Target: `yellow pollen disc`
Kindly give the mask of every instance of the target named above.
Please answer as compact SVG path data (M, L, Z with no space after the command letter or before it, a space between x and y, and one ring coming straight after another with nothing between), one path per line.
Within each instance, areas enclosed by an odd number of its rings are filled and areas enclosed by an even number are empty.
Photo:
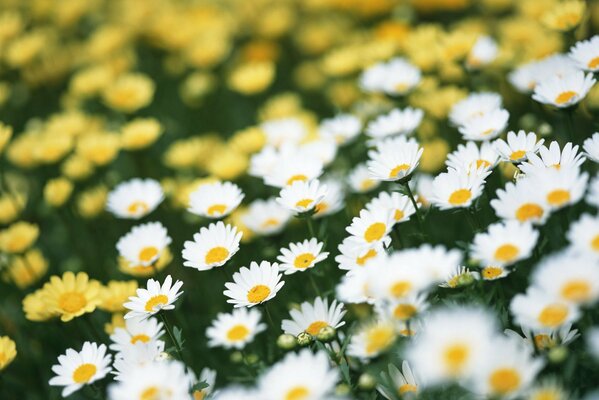
M247 294L247 298L250 303L259 303L263 301L270 295L271 291L269 287L264 285L259 284L253 287L249 290Z
M484 136L488 135L494 132L494 129L492 128L490 128L486 130L481 133Z
M496 249L494 254L494 258L500 261L509 262L513 260L518 256L519 252L519 248L511 244L504 244Z
M556 164L551 165L551 167L557 170L560 170L561 166L560 163L556 163Z
M503 269L499 267L492 266L488 266L483 269L482 274L484 279L490 280L494 279L498 277L503 273Z
M561 189L558 189L551 192L547 195L547 200L550 205L555 206L560 206L566 203L570 200L570 195L569 191Z
M386 229L386 225L381 222L377 222L370 225L366 230L364 234L364 239L369 243L380 240L384 236Z
M476 167L477 169L483 167L489 167L492 165L487 160L479 159L477 160L476 161Z
M553 342L550 336L546 334L536 334L538 335L534 335L534 339L535 345L538 349L544 349L549 347L552 346L552 342Z
M391 287L391 292L394 297L398 298L405 297L410 291L412 287L412 283L405 281L401 281L396 283Z
M550 304L544 308L541 312L538 317L538 321L544 326L553 328L558 326L562 324L566 319L569 313L567 306L560 304Z
M158 254L158 252L159 252L157 248L153 246L147 246L149 247L144 247L140 252L138 256L139 260L142 262L148 262L155 258Z
M451 194L448 200L451 205L458 206L464 204L469 201L472 196L472 194L470 190L466 189L458 189Z
M311 323L305 331L306 332L311 335L314 336L320 333L320 331L324 328L330 326L324 321L316 321L312 323Z
M443 355L443 360L448 371L453 374L459 374L460 372L465 366L469 358L470 352L469 348L465 345L460 343L456 343L446 348Z
M147 343L150 341L150 337L147 335L143 334L139 334L132 337L130 341L131 344L135 344L138 342Z
M214 204L207 209L207 214L211 216L218 216L224 214L228 207L224 204Z
M417 388L415 385L409 384L404 384L399 387L398 391L400 395L411 392L417 392Z
M591 242L591 246L593 250L599 252L599 235L596 235Z
M300 207L305 209L309 207L313 202L315 200L307 198L305 199L299 200L295 205L296 207Z
M555 103L558 104L563 104L569 101L574 97L578 94L577 93L573 91L567 91L560 93L555 99Z
M290 177L287 181L287 185L290 185L297 181L306 181L308 180L307 176L300 174Z
M81 310L87 305L87 301L84 295L78 292L65 292L59 297L58 301L58 305L60 309L68 313L75 313Z
M527 153L523 150L517 150L519 151L514 151L510 156L510 160L515 161L523 158L526 154Z
M401 164L399 165L398 165L391 170L389 174L389 178L397 178L400 172L407 170L410 168L410 165L406 164Z
M529 398L532 400L562 400L563 396L560 392L556 392L555 389L550 388L548 389L543 389L536 391L532 397Z
M365 191L370 189L375 186L376 182L374 180L368 179L366 179L362 181L359 186L361 190Z
M135 201L129 205L127 209L128 213L132 215L136 215L146 213L149 209L149 208L148 204L142 201Z
M97 368L94 364L89 363L85 363L76 368L72 376L74 382L78 384L82 384L87 382L96 374Z
M234 325L227 333L227 338L231 341L241 341L245 339L249 334L250 332L248 328L246 326L242 325Z
M160 398L159 393L160 392L158 387L154 386L148 388L141 393L140 398L142 400L157 400Z
M411 318L416 314L417 310L412 304L400 304L394 309L393 314L393 316L397 319L403 320L407 320Z
M329 207L327 203L323 201L322 202L316 205L315 207L316 213L322 213L327 211Z
M493 393L497 394L504 395L511 393L518 389L520 387L521 381L520 375L516 369L510 368L504 368L495 370L490 376L489 379L489 384Z
M401 82L396 85L395 86L395 90L399 93L404 93L409 89L409 85L406 83Z
M590 284L586 281L581 279L582 280L572 280L563 285L561 291L561 295L564 299L575 302L582 302L588 300L591 296L591 288Z
M270 218L262 222L261 226L262 228L275 227L279 225L279 220L275 218Z
M599 56L590 60L587 65L589 69L594 69L599 67Z
M309 253L304 253L297 256L294 261L294 266L299 269L304 269L309 267L315 259L316 258L313 254Z
M401 336L408 337L414 335L414 331L409 329L402 329L398 332Z
M394 217L395 221L399 221L404 218L404 212L402 210L396 209L394 215Z
M374 327L367 335L366 342L366 347L365 349L367 354L372 354L377 353L387 348L393 343L394 339L394 333L392 328L386 326Z
M533 203L524 203L517 209L516 213L516 217L520 222L524 222L533 219L539 219L543 216L544 212L543 208L537 204Z
M229 251L225 248L221 246L219 246L211 249L206 253L205 258L205 264L215 264L220 263L226 260L229 255Z
M310 393L309 389L303 386L296 386L289 390L286 395L284 399L287 400L303 400L309 398Z
M196 400L204 400L205 396L204 392L200 390L195 390L193 394L193 399Z
M363 266L366 262L368 260L376 256L377 254L377 252L373 249L371 249L367 251L367 253L360 257L357 257L356 262L358 265Z
M153 312L154 311L155 307L164 305L168 303L168 298L167 296L163 294L159 294L152 297L146 302L145 307L145 311L149 312Z

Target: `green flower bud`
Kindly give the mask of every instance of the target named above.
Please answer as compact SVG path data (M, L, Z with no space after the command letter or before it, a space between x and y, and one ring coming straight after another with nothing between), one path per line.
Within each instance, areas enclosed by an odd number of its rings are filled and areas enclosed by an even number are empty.
M337 385L335 389L335 394L339 396L344 396L350 394L351 391L349 386L346 384L342 383L342 384Z
M296 339L293 335L287 334L281 334L277 339L277 346L282 349L286 350L290 350L294 348L297 344L297 340Z
M230 359L232 363L241 363L243 360L243 355L240 351L236 351L230 354Z
M374 377L370 374L368 373L365 373L361 374L358 380L358 387L362 390L369 391L374 389L376 385L376 381Z
M568 349L564 346L558 346L551 349L548 354L548 359L549 357L550 362L557 364L562 362L567 358L568 354Z
M330 326L325 326L327 327L322 328L318 334L317 333L316 337L319 341L326 342L330 341L335 338L336 334L336 329Z
M305 332L301 332L303 333L298 334L297 339L297 343L301 346L305 346L309 345L312 341L312 336L309 334Z

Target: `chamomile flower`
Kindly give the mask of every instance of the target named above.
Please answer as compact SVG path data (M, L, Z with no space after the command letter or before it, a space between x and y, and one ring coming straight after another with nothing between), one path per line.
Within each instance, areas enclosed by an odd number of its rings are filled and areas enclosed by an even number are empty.
M147 342L138 342L137 344L128 346L123 348L115 355L115 359L113 364L115 379L116 381L126 379L127 373L129 371L148 364L164 360L165 356L165 342L161 340L151 340Z
M447 172L439 174L433 181L433 193L429 199L432 204L443 210L455 208L465 208L470 206L482 193L485 181L485 178L492 172L483 168L467 171L450 168Z
M348 183L353 193L366 193L376 188L380 185L380 181L372 178L366 163L362 163L357 165L354 169L349 172L348 177Z
M529 400L567 400L571 398L562 385L553 377L549 377L536 384L531 388L527 391L525 399Z
M449 119L452 124L456 126L461 126L466 124L474 118L485 115L497 109L500 109L502 105L502 99L500 94L489 92L472 93L464 99L459 101L453 105L449 114Z
M360 238L350 236L341 241L343 242L337 247L340 254L335 257L335 260L338 264L339 269L351 271L362 268L369 262L384 253L385 249L385 241L377 241L370 243L366 242ZM389 239L386 243L390 243Z
M316 156L305 151L301 151L292 152L283 157L278 158L274 164L271 171L264 177L265 184L274 187L283 188L292 184L297 181L309 181L317 178L323 173L323 162Z
M129 233L119 239L116 246L120 256L125 258L131 264L147 267L153 264L160 258L162 254L172 241L165 227L159 222L153 222L133 227Z
M405 322L413 319L426 310L429 305L424 294L415 294L398 299L376 303L375 308L378 314L381 318L388 319L399 322Z
M391 230L394 224L393 214L387 210L378 210L369 211L364 209L360 211L359 217L354 217L350 226L346 227L346 231L366 243L372 243L384 240Z
M550 349L560 345L566 346L576 340L580 335L577 329L572 330L572 324L565 324L556 329L551 329L551 328L532 330L522 328L523 336L516 332L510 329L505 329L504 332L506 336L520 341L531 351L538 350L542 351Z
M543 173L532 176L530 181L531 189L541 193L544 197L546 203L551 210L557 210L569 205L575 204L583 197L589 177L587 173L580 173L579 168L560 168L559 170L549 169Z
M513 131L509 131L507 134L507 141L500 139L495 140L494 146L502 161L517 163L521 162L527 159L527 153L537 153L544 142L544 138L537 141L537 135L533 132L526 133L524 130L519 130L517 134Z
M487 232L482 232L475 235L471 249L471 253L472 257L485 265L502 266L508 266L526 258L530 257L538 239L539 233L533 229L530 223L522 223L512 220L503 223L501 222L489 225Z
M595 132L592 137L585 140L583 146L584 150L584 154L587 158L596 163L599 163L599 132Z
M525 294L519 294L512 298L510 305L510 310L516 323L528 329L545 329L549 328L554 329L577 320L580 314L578 309L574 304L558 299L554 296L545 292L537 287L530 286Z
M138 317L146 318L157 313L162 310L171 310L175 308L174 303L183 292L178 290L182 287L183 282L178 280L173 284L171 275L168 275L162 285L156 280L150 278L147 282L147 289L139 288L136 292L137 296L133 296L128 299L131 300L123 305L130 311L123 317L127 319Z
M481 267L480 275L483 280L490 281L500 279L505 277L509 275L510 271L505 266L497 265L485 265Z
M463 125L461 125L458 129L465 140L484 141L493 139L500 135L506 127L509 119L509 112L503 108L498 108L481 115L474 116Z
M468 285L475 281L480 279L480 274L471 270L464 266L456 266L447 274L439 285L441 287L453 289L463 286Z
M365 267L368 276L367 283L369 290L377 300L388 300L392 301L416 295L426 288L432 283L427 270L420 268L416 268L408 263L408 258L401 252L397 252L387 256L380 257L374 262Z
M369 67L363 71L359 79L359 84L362 89L366 92L372 92L374 93L383 91L384 82L386 78L386 73L387 67L385 63L379 62Z
M320 135L323 137L332 139L340 146L350 143L359 135L362 128L362 121L357 117L351 114L339 114L333 118L325 119L320 123L319 130Z
M402 110L398 109L393 109L387 114L379 116L368 124L366 128L367 135L375 139L383 139L391 136L400 135L408 135L414 132L418 127L423 119L424 113L421 109L416 109L409 107Z
M387 210L392 213L393 217L394 223L401 223L409 220L410 216L415 213L415 209L409 197L405 195L395 192L390 193L386 192L381 192L378 196L372 199L365 207L367 211L380 210Z
M223 313L219 313L206 332L209 347L219 347L240 349L244 348L247 344L252 342L255 336L266 329L266 324L260 323L261 313L256 309L238 308L227 314Z
M587 195L585 199L587 203L597 208L599 208L599 175L596 175L590 182L588 186L589 186L588 194Z
M370 151L368 155L370 159L367 164L371 177L376 180L387 181L396 181L410 176L417 167L421 158L423 150L414 139L409 141L388 139L376 150Z
M323 328L330 327L337 329L346 324L342 319L346 312L343 304L333 300L330 306L326 298L317 297L313 303L305 302L301 304L299 309L290 309L290 315L291 319L286 319L281 322L281 329L286 333L296 336L303 332L305 332L313 336L318 335Z
M107 347L103 344L99 345L92 342L84 342L82 349L78 352L71 348L67 349L65 354L58 357L58 364L52 365L52 371L57 375L49 380L49 384L53 386L64 386L61 396L66 397L80 389L85 385L91 384L105 377L111 370L110 365L112 356L106 353Z
M320 218L334 214L344 208L344 193L343 186L337 180L328 179L323 182L327 189L325 195L322 199L315 207L316 211L312 218Z
M273 198L266 200L256 200L251 203L247 211L242 217L243 222L252 232L262 235L272 235L282 231L291 217L292 217L292 213L281 205Z
M250 165L248 169L248 174L255 177L263 178L268 175L272 172L280 157L279 151L273 146L265 145L262 150L252 155L250 159Z
M263 303L275 297L284 284L281 279L282 275L279 272L279 267L277 263L270 263L266 261L262 261L261 263L251 262L250 267L241 267L239 271L233 274L233 282L229 282L225 283L226 289L223 294L229 298L227 302L233 304L235 308L242 307L251 307L255 305Z
M237 230L236 226L227 225L220 221L217 223L213 223L206 227L202 227L198 233L194 234L193 241L185 241L182 256L184 260L183 266L194 268L200 271L210 270L215 267L219 267L225 264L239 249L239 244L242 236L242 232Z
M260 395L254 397L266 400L297 399L316 400L330 398L339 379L339 371L331 367L327 354L323 352L312 353L309 349L304 349L297 353L290 352L280 361L268 369L260 378L258 384Z
M583 154L578 152L579 146L574 146L571 142L567 142L561 150L558 142L552 141L548 147L542 145L539 149L538 155L530 153L528 155L528 160L520 164L519 168L526 174L531 175L542 173L548 168L559 170L563 168L578 168L584 161Z
M304 139L308 132L303 122L297 118L289 117L291 118L285 118L273 119L262 123L261 128L265 135L268 144L278 148L285 144L298 144L303 139Z
M529 93L533 90L536 85L538 81L537 70L538 72L538 63L534 61L520 65L508 74L507 78L511 85L515 87L518 91L525 94Z
M499 155L493 146L490 142L483 142L479 148L475 142L470 141L465 144L459 144L456 150L447 156L446 165L451 168L458 170L462 169L464 170L484 168L485 169L493 169L497 163Z
M389 400L393 400L396 399L396 393L403 397L412 394L416 394L418 391L418 385L413 372L408 362L404 360L402 363L402 368L401 372L394 364L389 364L388 369L388 376L390 380L391 388L382 385L376 386L379 393Z
M375 300L368 289L367 272L365 269L356 269L342 277L340 282L336 287L336 297L341 301L345 303L361 304L362 303L374 303Z
M378 319L363 323L353 334L348 345L347 351L347 355L365 360L375 357L389 349L395 341L397 336L394 325L391 320L382 320Z
M582 255L587 255L591 257L599 257L599 217L590 215L585 213L576 221L571 224L566 235L570 244L572 250Z
M576 71L562 77L558 76L553 76L539 82L535 87L532 98L540 103L552 105L559 108L566 108L574 105L580 102L587 94L596 82L592 73L585 74L583 71Z
M420 83L421 77L420 69L405 59L401 58L396 58L389 61L385 72L386 76L382 87L384 92L390 95L405 95L411 91Z
M472 69L478 69L493 62L496 58L498 53L498 44L490 37L485 35L479 37L470 51L466 59L466 65Z
M201 185L189 195L189 204L188 211L194 214L213 219L217 219L229 215L232 211L238 207L245 195L238 186L230 182L214 182Z
M580 68L591 72L595 72L599 71L599 35L595 35L589 39L577 42L570 50L569 55L577 64Z
M118 352L135 345L139 343L146 343L157 340L164 334L163 323L158 321L156 318L151 317L146 319L138 318L132 318L125 320L125 327L116 327L110 338L113 343L109 346L111 350Z
M490 204L493 208L497 216L505 220L516 220L522 223L528 222L535 224L543 224L546 220L550 213L550 210L543 194L534 190L528 177L516 181L516 183L508 182L504 189L498 189L496 193L498 198L490 201Z
M320 137L301 144L299 147L300 151L314 156L321 161L324 167L330 165L334 160L337 154L338 148L337 143L333 139L325 137Z
M108 194L106 209L119 218L139 219L152 212L163 200L164 196L163 191L160 185L157 181L150 179L142 179L137 178L121 183Z
M406 263L414 268L424 270L433 281L439 283L443 281L457 269L462 265L463 259L463 255L461 251L457 249L448 249L442 245L433 246L425 242L421 247L404 250L401 252Z
M325 198L327 191L327 186L322 184L317 180L310 181L297 181L288 186L284 187L281 191L279 196L276 200L280 205L297 214L305 213L313 210Z
M315 238L311 238L297 243L290 243L288 248L281 248L281 254L276 258L280 263L279 268L287 275L297 272L301 272L313 267L318 263L322 261L328 257L329 253L321 251L324 245Z

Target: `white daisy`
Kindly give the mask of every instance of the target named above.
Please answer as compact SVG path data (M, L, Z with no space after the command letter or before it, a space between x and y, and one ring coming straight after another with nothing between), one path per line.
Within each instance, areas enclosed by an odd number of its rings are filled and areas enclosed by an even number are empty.
M472 283L475 280L479 280L481 275L477 272L472 271L468 268L464 266L456 266L444 277L443 281L439 285L439 287L454 289L466 284Z
M360 211L359 217L354 217L350 226L346 227L346 231L352 235L367 243L372 243L384 240L391 230L394 224L393 214L387 210L377 210L369 211L364 209Z
M333 118L325 119L320 123L319 130L320 135L326 138L334 139L337 144L341 146L350 143L359 135L362 128L362 123L359 118L351 114L339 114Z
M347 348L347 355L365 360L375 357L391 348L397 337L395 327L391 320L373 320L364 323L355 330L351 338Z
M412 320L427 309L429 305L424 294L415 294L398 299L394 299L389 301L377 302L375 305L375 310L380 317L384 319L389 319L400 323Z
M139 342L134 345L130 345L122 348L120 352L115 355L115 359L113 365L114 369L113 373L117 381L125 379L128 371L148 364L164 360L165 358L165 342L161 340L151 340L147 342Z
M544 173L531 176L530 181L531 188L544 196L546 202L551 210L555 210L560 209L566 206L575 204L583 197L589 177L587 173L580 173L579 168L560 168L559 170L553 169L547 169Z
M576 221L571 224L566 235L570 244L572 250L580 254L587 255L591 257L599 257L599 217L585 213Z
M136 292L137 296L128 297L130 301L123 304L126 309L131 310L123 317L126 319L137 317L146 318L163 310L170 310L175 308L174 303L183 292L178 290L182 287L183 282L178 280L173 284L171 275L168 275L162 285L156 280L150 278L147 282L147 288L138 288Z
M421 123L424 113L421 109L416 109L408 107L403 110L397 109L392 110L387 114L379 116L375 119L367 124L366 131L367 135L375 139L381 139L397 135L408 135L414 132Z
M433 181L433 192L429 200L434 205L443 210L454 208L462 208L469 207L482 193L485 182L485 178L492 172L483 168L467 171L450 168L447 172L439 174Z
M382 88L384 92L390 95L405 95L411 91L420 83L421 77L421 73L419 68L403 58L394 58L386 63L385 78L382 82Z
M571 58L564 54L553 54L538 61L534 61L520 66L509 74L508 79L521 93L529 93L533 91L538 83L551 77L556 76L562 77L567 76L579 70L575 63Z
M370 243L368 243L361 239L353 236L349 236L342 241L342 243L337 247L340 254L335 257L335 261L337 262L340 269L350 271L364 267L371 260L384 253L385 241L377 241ZM389 239L386 243L390 243Z
M484 168L485 169L493 169L497 163L499 155L493 146L490 142L483 142L479 148L475 142L469 141L464 144L459 144L456 150L447 155L446 165L451 168L458 170L462 169L464 170Z
M261 263L251 262L250 268L245 267L241 267L239 271L233 274L233 282L224 283L227 290L224 291L224 295L230 298L226 301L232 304L236 307L251 307L255 305L263 303L275 297L277 293L284 285L284 281L281 280L282 274L279 273L279 268L277 263L270 263L266 261L262 261Z
M373 179L372 178L366 163L361 163L354 167L348 174L347 180L349 185L352 192L357 193L366 193L376 188L380 185L380 181Z
M466 65L472 69L478 69L493 62L496 58L498 53L498 45L490 36L483 35L476 40L466 59Z
M317 179L310 181L297 181L288 186L284 187L280 192L279 196L276 200L280 205L295 213L299 214L312 211L324 198L327 192L327 186L322 184Z
M554 169L571 168L578 168L584 161L583 154L578 152L580 146L567 142L561 150L558 142L552 141L548 147L543 145L539 149L538 154L528 153L528 159L518 166L527 175L541 174L548 168Z
M590 182L588 186L589 186L588 194L587 195L585 199L585 200L588 204L593 206L597 208L599 208L599 175L596 175Z
M433 281L439 283L443 281L457 269L462 265L463 259L463 255L461 251L457 249L448 249L441 245L433 246L425 242L421 247L402 250L401 253L405 264L409 265L414 268L424 270Z
M327 252L321 252L324 245L315 238L307 239L302 242L294 243L289 243L289 249L285 248L281 248L281 254L276 258L281 263L279 266L282 271L287 275L313 268L316 264L328 257L329 253Z
M480 272L481 279L490 281L500 279L505 277L509 275L510 271L508 268L500 265L483 265Z
M411 215L415 214L415 209L409 197L405 195L395 192L390 193L386 192L381 192L377 197L373 198L370 202L365 205L366 210L370 211L377 210L386 210L392 213L394 222L395 224L404 222L409 220ZM417 196L415 196L415 200L418 201Z
M201 271L209 270L215 267L219 267L225 264L239 249L239 244L242 236L242 232L238 231L236 227L220 221L216 223L212 223L207 227L202 227L199 232L194 234L193 241L185 241L182 256L184 260L183 266L191 267Z
M537 287L530 286L525 294L519 294L512 298L510 305L510 310L516 323L528 329L544 329L549 328L554 329L577 320L580 314L578 308L571 303L558 299L552 295L543 291Z
M500 139L495 140L493 144L495 148L502 160L514 163L518 163L526 160L528 153L537 153L544 142L544 138L537 141L537 135L533 132L526 133L524 130L519 130L517 134L513 131L509 131L507 135L507 141Z
M591 137L585 140L583 146L584 150L584 154L587 158L596 163L599 163L599 132L595 132Z
M434 180L433 176L426 174L418 173L416 176L416 192L420 202L423 207L429 207L430 203L429 199L431 198L433 191L433 180Z
M216 219L224 217L228 215L238 207L245 195L238 186L230 182L214 182L201 185L189 195L189 204L188 211L194 214L209 218Z
M359 84L362 89L366 92L383 92L384 82L387 77L387 68L386 63L380 62L371 66L364 70L360 76L359 80Z
M418 393L418 385L414 374L407 361L402 361L402 370L400 371L395 365L391 364L388 365L388 374L390 381L391 389L382 385L377 386L377 389L382 396L389 400L396 400L396 394L398 394L402 397Z
M256 200L251 203L247 211L242 217L243 223L252 231L260 235L272 235L282 231L291 217L292 217L292 213L281 205L273 198L266 200Z
M121 183L117 186L109 193L106 206L108 211L120 218L135 219L139 219L150 213L163 201L164 197L163 191L159 183L152 179L143 179L136 178Z
M459 101L452 106L449 115L449 119L452 124L456 126L461 126L466 124L474 118L487 114L497 109L500 109L502 105L502 99L499 94L490 92L481 92L479 93L473 93L464 99Z
M152 265L160 258L171 242L171 240L165 227L159 222L152 222L133 227L129 233L119 239L116 246L120 256L125 258L129 263L146 267Z
M320 137L303 143L298 147L304 154L310 154L317 158L325 167L331 164L334 160L337 154L338 146L335 140L327 137Z
M458 130L459 130L465 140L484 141L493 139L500 135L506 127L509 119L509 112L503 108L498 108L481 115L478 115L471 118L463 125L459 126Z
M578 65L582 69L592 72L599 72L599 35L595 35L589 39L577 42L570 50L569 55Z
M271 145L277 148L285 144L298 144L301 140L305 138L308 133L307 128L301 120L297 118L290 117L288 118L282 118L269 120L261 124L260 126L266 137L267 144Z
M379 146L377 150L369 151L368 155L370 159L367 163L371 177L376 180L387 181L396 181L410 176L417 167L421 158L423 150L415 140L401 140L387 139Z
M343 304L333 300L329 307L328 300L317 297L313 303L305 302L301 304L299 309L290 309L290 319L283 320L281 324L281 329L286 333L296 336L303 332L305 332L313 336L318 335L323 328L330 327L337 329L346 324L342 319L346 312Z
M215 384L216 380L216 371L212 369L208 368L203 368L200 373L200 377L196 379L192 371L188 371L192 377L192 381L194 385L201 382L209 386L207 386L199 390L195 390L192 394L194 400L202 400L206 398L211 395L214 389Z
M290 185L297 181L309 181L317 178L323 173L323 162L316 156L305 151L299 150L285 155L284 157L279 157L274 164L271 171L264 177L264 183L267 185L280 188Z
M312 218L320 218L334 214L344 208L344 192L342 184L338 180L328 179L322 182L327 188L325 196L322 199L315 207L316 211Z
M272 172L280 157L280 153L274 146L266 145L258 152L252 155L250 159L250 165L248 169L248 174L255 177L262 178L268 175Z
M348 273L342 277L340 282L336 287L336 297L341 301L345 303L359 304L364 303L374 303L374 299L371 295L368 287L367 286L367 274L365 269L355 269L352 273Z
M132 318L125 320L125 327L116 327L110 338L113 343L110 345L110 349L117 352L120 352L127 348L134 346L139 343L147 343L159 339L164 333L162 321L161 323L155 318L151 317L146 319L140 318Z
M532 98L540 103L552 105L559 108L564 108L572 106L581 101L587 94L596 82L592 73L585 74L583 71L575 71L563 77L557 76L553 76L539 82L535 87Z
M484 265L501 266L507 266L512 265L519 261L530 257L539 237L538 231L534 230L530 223L520 223L514 220L505 222L501 222L489 225L487 232L482 232L475 235L471 249L471 256Z
M209 347L222 347L228 349L234 348L239 349L244 348L247 344L252 342L255 336L266 329L266 324L260 323L261 315L259 311L254 309L238 308L228 314L224 313L219 313L206 332Z
M498 189L496 193L498 198L490 201L490 204L493 208L497 216L506 220L516 220L520 222L530 222L534 224L544 224L550 212L544 195L534 190L528 177L516 181L516 183L508 182L504 189Z

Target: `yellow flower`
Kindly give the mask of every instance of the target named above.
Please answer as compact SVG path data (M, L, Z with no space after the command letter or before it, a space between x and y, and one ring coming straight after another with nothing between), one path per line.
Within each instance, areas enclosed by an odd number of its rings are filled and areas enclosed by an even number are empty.
M581 22L586 10L585 2L580 0L569 0L557 4L544 14L542 18L542 21L548 28L561 31L567 31L573 29Z
M39 228L36 224L32 224L24 221L20 221L1 231L0 232L0 250L9 253L21 253L28 249L37 239L39 234Z
M37 160L34 155L34 152L38 145L38 135L33 132L24 132L13 139L9 144L6 151L8 160L15 165L22 168L31 168L37 166L38 164Z
M182 82L179 88L179 94L186 105L192 106L196 106L200 105L203 98L215 88L216 84L216 78L210 73L202 71L198 71L191 74Z
M134 296L138 285L137 281L110 281L108 285L101 287L101 297L102 301L98 307L103 310L114 313L119 312L124 312L125 310L123 304L127 301L130 296Z
M121 132L121 146L127 150L136 150L145 148L151 145L159 138L163 131L161 124L155 118L137 118L123 126Z
M12 259L7 269L3 270L3 278L8 281L13 283L21 289L27 288L39 280L47 271L48 267L48 263L39 249L31 249L23 255L15 257Z
M118 258L118 262L119 270L124 273L132 276L139 277L146 277L153 276L156 270L158 272L164 269L172 260L172 255L170 251L167 246L161 254L159 258L154 265L154 267L151 266L133 265L126 260L125 258L121 257Z
M0 197L0 224L7 224L15 220L23 209L25 204L25 198L23 195L15 194L5 194Z
M228 83L229 87L233 90L241 93L247 95L255 94L263 91L273 82L275 75L275 65L271 62L253 62L242 64L233 70L229 76Z
M40 53L46 43L46 35L40 31L36 31L24 35L12 41L6 50L5 59L8 64L13 67L21 67L33 61Z
M302 112L302 108L301 99L297 93L286 92L281 94L278 94L268 99L264 105L259 109L259 121L265 121L273 119L296 116Z
M260 151L266 142L266 137L263 131L258 127L250 127L235 133L229 141L229 146L236 151L246 154L251 154Z
M0 155L2 154L6 146L10 140L12 136L13 131L11 127L1 122L0 123Z
M77 154L73 154L63 162L61 166L61 170L64 175L69 178L73 180L81 180L86 178L90 176L94 171L94 167L92 163L86 158L82 156Z
M186 139L176 141L171 144L164 154L163 161L166 166L175 169L183 169L195 167L202 168L206 166L208 159L222 144L219 137L214 135L205 135L201 137L193 137Z
M185 55L186 61L193 66L203 68L209 68L214 66L225 58L231 52L231 41L227 36L219 33L202 35L197 38L186 48Z
M117 156L120 146L119 135L112 133L93 133L80 138L77 144L77 153L95 165L101 166L109 163Z
M112 82L114 78L114 73L112 69L105 65L95 65L77 72L70 81L70 91L75 95L83 97L88 97L96 95L105 90Z
M226 148L214 154L206 167L208 172L217 177L224 180L231 180L237 178L245 172L249 163L247 155L239 152L231 148Z
M148 105L152 101L155 89L155 84L149 77L143 74L135 73L130 73L121 76L110 86L103 92L103 98L106 105L116 110L129 113L133 112Z
M0 336L0 371L4 369L13 361L17 354L15 342L7 336Z
M86 313L92 313L102 301L100 294L101 284L95 280L90 280L87 274L83 272L75 274L69 271L64 273L62 277L56 276L52 276L49 281L44 285L42 298L48 310L57 316L60 316L61 321L67 322Z
M114 313L113 315L112 313L111 321L109 322L104 325L104 329L107 335L112 335L114 332L116 328L124 328L125 326L125 322L123 314L119 313Z
M422 143L423 151L420 163L420 168L423 172L427 172L431 173L436 172L443 168L447 154L449 153L450 148L448 143L444 139L438 138Z
M23 300L22 304L25 315L28 320L38 322L42 321L46 321L57 316L53 311L48 308L45 302L44 295L44 289L42 288L26 296Z
M250 242L255 235L253 231L248 228L243 222L243 217L247 212L247 207L243 206L240 206L230 214L228 218L226 219L226 223L230 224L236 227L238 231L242 232L241 242L246 243Z
M44 188L44 198L47 203L54 207L59 207L63 205L69 198L71 194L73 189L73 185L70 180L63 177L59 177L48 181Z
M73 149L73 140L71 136L63 133L44 132L36 136L35 147L33 147L33 156L36 161L43 164L52 164L62 159L68 153Z
M85 218L92 218L96 216L104 210L108 192L106 186L96 186L80 194L77 199L77 207L80 214Z

